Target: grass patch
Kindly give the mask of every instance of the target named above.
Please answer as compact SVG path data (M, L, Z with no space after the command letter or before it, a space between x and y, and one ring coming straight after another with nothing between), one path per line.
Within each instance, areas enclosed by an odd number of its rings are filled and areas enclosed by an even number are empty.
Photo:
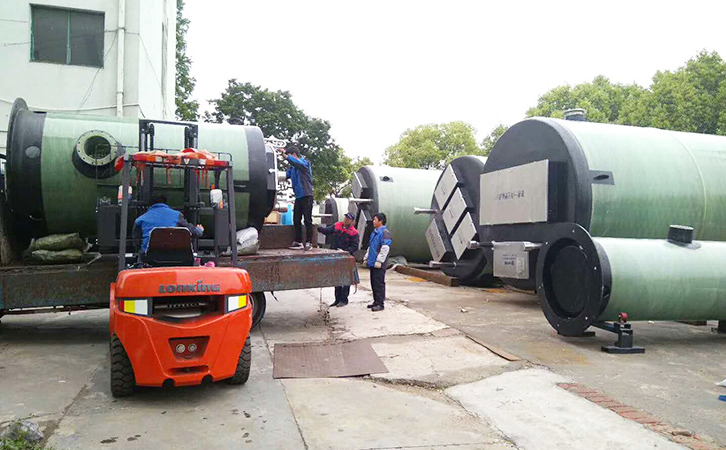
M17 438L13 439L0 439L0 450L44 450L43 444L34 444L27 440L25 433L21 433Z

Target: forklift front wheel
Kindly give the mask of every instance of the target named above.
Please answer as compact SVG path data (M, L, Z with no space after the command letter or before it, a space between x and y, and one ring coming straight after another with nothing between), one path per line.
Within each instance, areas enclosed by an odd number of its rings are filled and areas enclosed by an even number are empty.
M248 336L238 359L237 367L234 375L228 379L228 383L234 385L238 385L246 383L249 377L251 366L251 348L250 337Z
M120 340L114 334L110 343L111 362L111 392L114 397L125 397L132 394L135 386L135 378L131 362Z
M266 298L264 292L257 292L251 294L250 298L252 303L252 329L256 328L260 323L265 313L266 309Z

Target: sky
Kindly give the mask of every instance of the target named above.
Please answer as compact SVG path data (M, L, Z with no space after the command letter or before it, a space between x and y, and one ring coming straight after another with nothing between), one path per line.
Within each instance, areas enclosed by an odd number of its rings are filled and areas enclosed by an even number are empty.
M602 74L617 83L636 83L648 87L656 70L675 70L702 50L716 51L726 59L726 34L722 23L726 14L726 0L706 1L591 0L569 1L459 0L437 1L364 1L186 0L185 15L190 21L187 55L193 59L192 74L197 80L194 96L201 104L200 113L211 109L206 100L218 98L231 78L273 90L290 90L294 102L309 115L330 121L332 136L351 158L367 156L380 164L385 148L396 143L404 130L424 124L462 120L476 127L478 142L500 123L511 125L521 120L542 94L559 85L585 83Z

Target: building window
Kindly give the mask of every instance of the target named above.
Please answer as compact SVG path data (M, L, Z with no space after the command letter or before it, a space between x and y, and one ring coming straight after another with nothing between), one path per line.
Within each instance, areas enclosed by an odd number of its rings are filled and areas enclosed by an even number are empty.
M104 33L104 13L44 7L32 5L31 50L31 61L45 62L74 65L99 67L103 67Z

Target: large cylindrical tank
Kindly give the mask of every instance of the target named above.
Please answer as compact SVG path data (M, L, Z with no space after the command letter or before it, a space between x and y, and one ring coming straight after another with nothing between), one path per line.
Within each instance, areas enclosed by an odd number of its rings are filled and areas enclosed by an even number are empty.
M694 227L698 234L696 238L706 240L726 240L726 176L726 137L654 129L534 117L511 127L496 143L485 167L485 178L496 171L509 170L509 192L489 191L484 205L498 207L481 210L484 239L501 240L511 227L495 227L500 224L521 224L545 221L578 223L596 237L665 238L669 225L677 223ZM524 164L547 161L549 168L543 164L530 172L535 178L524 179ZM522 196L512 198L502 194L519 194L516 189L522 190ZM534 197L534 188L542 190L538 197ZM521 209L528 206L535 207L534 212Z
M424 235L429 224L429 217L424 215L413 215L413 209L430 203L436 183L441 175L441 170L429 170L398 168L383 166L365 166L353 175L353 194L355 198L369 201L356 203L357 207L356 226L361 237L361 248L366 250L373 227L372 220L374 213L383 212L387 217L387 226L393 236L393 243L390 256L402 256L411 262L428 262L432 258Z
M468 244L476 238L479 222L479 191L480 176L483 172L487 158L478 156L462 156L452 161L443 171L437 183L431 201L431 208L434 212L426 232L426 237L432 256L433 261L442 263L441 267L444 273L450 276L459 278L463 282L469 284L491 282L491 275L485 274L487 259L483 249L469 249Z
M329 197L320 203L319 208L319 212L321 224L326 225L330 225L342 221L346 213L349 212L349 198Z
M698 240L726 241L726 176L726 137L636 127L542 118L532 118L516 124L500 137L488 158L480 184L478 240L487 245L498 242L527 241L537 244L542 242L552 223L567 222L579 224L594 237L665 238L670 224L681 224L696 228ZM513 284L534 289L532 262L537 258L537 249L532 247L529 273ZM496 276L497 257L495 253L494 272Z
M122 149L132 152L137 151L139 140L139 119L38 112L29 110L21 98L14 103L10 117L7 151L7 200L12 213L12 228L21 242L33 237L53 233L79 232L86 236L94 236L96 232L95 208L99 199L105 197L115 201L121 180L113 168L113 161ZM275 192L274 156L266 150L263 136L259 128L253 127L199 123L198 147L214 152L231 153L234 167L236 211L236 221L238 229L250 226L260 228L274 204ZM154 148L182 149L184 144L183 127L155 124ZM171 198L182 198L183 180L180 173L173 173L170 178L160 172L155 178L157 192L162 192Z
M561 334L570 336L579 335L594 322L617 321L620 313L626 313L629 320L726 320L726 286L722 269L726 266L726 242L710 241L695 241L687 243L656 239L594 238L577 224L558 224L549 231L546 244L542 249L537 268L537 282L542 308L550 324Z

